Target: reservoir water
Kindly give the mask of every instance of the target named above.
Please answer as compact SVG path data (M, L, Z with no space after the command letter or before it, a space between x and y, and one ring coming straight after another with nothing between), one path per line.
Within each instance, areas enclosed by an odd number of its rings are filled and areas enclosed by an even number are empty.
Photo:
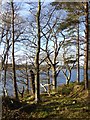
M18 71L17 69L17 79L18 89L21 90L22 90L23 86L26 88L25 81L26 83L26 78L23 70L23 73L22 71ZM8 93L10 96L13 95L13 85L12 76L12 72L7 72L7 79L6 86ZM57 79L57 86L61 85L62 84L66 84L66 80L64 74L61 72L63 71L61 71L58 76ZM47 74L43 73L40 75L40 83L44 84L42 85L47 84ZM71 73L71 78L70 82L73 82L77 80L77 70L75 69L73 69ZM0 77L1 75L0 84L0 96L2 94L2 90L3 86L4 76L3 75L5 74L1 73ZM80 69L80 82L84 80L84 70L82 69ZM89 80L90 78L90 70L88 71L89 73ZM53 79L51 76L50 80L51 78L51 82L52 84L52 79ZM41 86L41 91L43 91L43 89ZM29 82L30 84L30 79Z

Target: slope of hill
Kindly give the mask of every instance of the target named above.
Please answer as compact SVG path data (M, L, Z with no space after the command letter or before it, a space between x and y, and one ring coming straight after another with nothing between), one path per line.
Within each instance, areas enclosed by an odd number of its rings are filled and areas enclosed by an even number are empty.
M70 120L74 119L89 120L90 118L90 91L88 90L84 90L84 85L82 84L77 85L76 83L71 84L69 86L65 85L58 87L58 92L54 92L52 91L50 96L46 93L42 94L41 97L41 102L37 104L34 101L34 97L30 95L25 95L23 99L20 99L20 101L18 101L12 98L6 97L8 98L3 98L3 113L2 120L13 120L11 119L18 120L27 120L25 119L34 120L38 119L55 120L66 120L70 119Z

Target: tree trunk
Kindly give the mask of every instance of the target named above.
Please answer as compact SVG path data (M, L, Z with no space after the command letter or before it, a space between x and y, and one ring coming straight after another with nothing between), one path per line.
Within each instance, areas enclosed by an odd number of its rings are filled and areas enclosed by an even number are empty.
M26 74L27 86L27 92L29 95L29 78L28 73L28 69L27 60L26 63Z
M7 55L6 64L4 66L4 88L6 88L6 79L7 73L7 69L8 65L7 67L8 63L8 53Z
M18 93L17 89L16 76L15 64L15 60L14 56L15 58L14 53L14 41L15 43L14 38L14 7L13 2L11 2L12 14L12 64L13 78L14 90L15 98L18 99Z
M50 76L49 71L50 73L50 67L48 67L47 75L48 79L48 92L50 95L50 89L51 91L50 86Z
M6 49L7 53L6 51L6 58L5 56L6 64L4 60L4 88L6 88L6 78L7 74L8 62L8 57L9 45L8 32L8 28L7 26L6 39L6 47L7 45Z
M89 79L88 89L90 89L90 0L88 4L88 10L89 8L88 13L89 11L88 16L88 25L89 29L88 36L88 44L89 42L88 47L88 70L89 68L88 73L88 77L89 75L88 79Z
M79 56L80 58L79 51L79 24L78 22L77 31L78 35L77 42L77 81L79 84L80 80L80 66L79 63L80 65L79 60Z
M37 24L37 30L38 28L37 35L38 38L37 45L36 57L35 62L36 71L35 80L35 101L38 102L40 101L40 83L39 70L39 60L40 46L40 14L41 8L41 4L40 0L38 0L38 9L36 18Z
M86 4L86 37L85 46L86 44L85 49L85 55L84 68L84 75L85 85L85 89L88 89L88 43L89 37L88 39L89 35L88 37L89 33L88 20L88 1Z
M57 84L57 80L56 69L55 64L52 69L53 69L53 90L57 91L56 90Z
M69 74L67 77L67 79L66 82L67 80L66 84L69 85L71 78L71 71L70 69L68 74Z
M35 95L35 75L33 71L31 70L30 70L31 82L31 86L33 95Z

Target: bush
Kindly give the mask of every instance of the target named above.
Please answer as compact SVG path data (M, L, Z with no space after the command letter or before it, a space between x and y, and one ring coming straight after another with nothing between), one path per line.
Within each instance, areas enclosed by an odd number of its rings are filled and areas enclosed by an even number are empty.
M73 86L65 85L62 89L62 95L69 95L73 88Z

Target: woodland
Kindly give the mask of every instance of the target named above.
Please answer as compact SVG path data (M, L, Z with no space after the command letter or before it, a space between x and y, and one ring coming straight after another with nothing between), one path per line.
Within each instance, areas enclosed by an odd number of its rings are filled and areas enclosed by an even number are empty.
M41 119L52 120L56 119L60 120L70 120L74 119L89 120L90 118L90 2L60 2L56 0L52 2L47 2L39 0L35 2L29 0L25 2L21 1L17 2L12 0L7 2L3 2L0 6L0 68L0 99L1 101L0 116L2 120L24 120L28 119L30 120ZM71 71L76 70L75 78ZM83 71L83 79L81 79L81 68ZM62 73L65 80L64 84L61 74ZM62 84L61 84L57 81L62 81Z

